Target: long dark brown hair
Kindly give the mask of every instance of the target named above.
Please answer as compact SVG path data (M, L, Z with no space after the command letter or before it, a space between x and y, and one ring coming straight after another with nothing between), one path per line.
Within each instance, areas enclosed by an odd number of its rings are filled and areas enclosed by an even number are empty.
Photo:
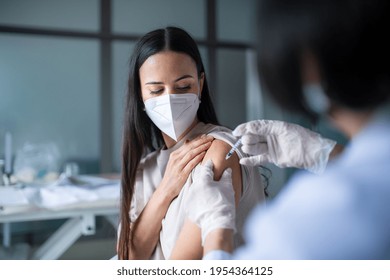
M128 88L125 107L122 146L122 166L121 189L121 213L120 215L121 227L118 244L118 255L119 259L129 259L130 255L130 251L133 247L129 213L135 185L136 172L142 156L161 147L164 144L161 132L153 123L149 118L144 110L144 103L142 99L139 74L139 70L143 63L151 56L162 51L167 50L183 53L189 55L195 62L197 69L198 77L205 72L204 66L197 46L194 40L188 33L181 29L176 27L169 27L152 31L143 36L138 42L130 60L129 71ZM206 123L218 124L216 114L210 96L206 76L204 74L204 82L201 97L201 102L197 114L199 120Z

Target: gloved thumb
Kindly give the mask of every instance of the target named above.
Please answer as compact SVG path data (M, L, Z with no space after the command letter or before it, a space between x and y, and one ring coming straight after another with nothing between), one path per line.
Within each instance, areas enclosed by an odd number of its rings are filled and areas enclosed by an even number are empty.
M231 182L232 180L232 169L230 168L226 168L228 169L225 169L221 177L220 181L222 181Z
M243 145L242 147L242 151L247 154L252 155L261 155L266 154L269 152L268 145L267 143L255 143L257 144L247 145Z
M213 167L213 163L211 159L210 159L208 160L207 160L205 164L204 163L203 168L207 171L211 171L212 173Z
M213 167L213 163L211 159L208 159L203 165L201 164L195 169L194 178L194 180L213 180L214 176Z
M240 164L250 166L258 166L267 163L274 163L268 154L262 154L264 155L259 155L243 158L240 159Z

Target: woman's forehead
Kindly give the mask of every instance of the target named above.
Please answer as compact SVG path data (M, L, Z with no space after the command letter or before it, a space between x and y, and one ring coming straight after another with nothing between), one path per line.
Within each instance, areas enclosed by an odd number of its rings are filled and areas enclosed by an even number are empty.
M178 52L168 51L164 51L155 54L149 57L142 65L140 69L140 78L144 77L161 76L168 77L180 75L181 76L185 74L192 75L197 73L196 65L192 58L188 55L184 53Z

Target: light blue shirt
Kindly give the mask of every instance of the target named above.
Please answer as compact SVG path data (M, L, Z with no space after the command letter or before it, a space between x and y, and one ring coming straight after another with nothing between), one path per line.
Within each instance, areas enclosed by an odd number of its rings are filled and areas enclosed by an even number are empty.
M212 251L203 259L336 259L390 259L390 253L390 111L388 107L379 113L373 119L348 145L340 158L330 163L324 175L318 176L303 172L298 173L275 199L264 208L260 206L254 210L247 222L245 231L246 245L235 251L233 255L220 251Z

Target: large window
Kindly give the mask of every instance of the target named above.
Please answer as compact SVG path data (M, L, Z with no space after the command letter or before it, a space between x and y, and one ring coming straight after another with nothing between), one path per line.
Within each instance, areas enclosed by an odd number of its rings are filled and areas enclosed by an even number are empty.
M120 172L120 150L123 108L123 99L126 92L128 63L135 41L144 33L156 28L172 25L184 28L198 41L205 65L218 117L223 124L232 128L241 122L246 121L247 92L245 59L247 51L251 49L255 11L255 0L150 0L90 0L86 1L38 0L1 0L0 8L0 146L6 130L13 134L15 152L25 143L54 142L58 147L63 161L79 161L82 173Z

